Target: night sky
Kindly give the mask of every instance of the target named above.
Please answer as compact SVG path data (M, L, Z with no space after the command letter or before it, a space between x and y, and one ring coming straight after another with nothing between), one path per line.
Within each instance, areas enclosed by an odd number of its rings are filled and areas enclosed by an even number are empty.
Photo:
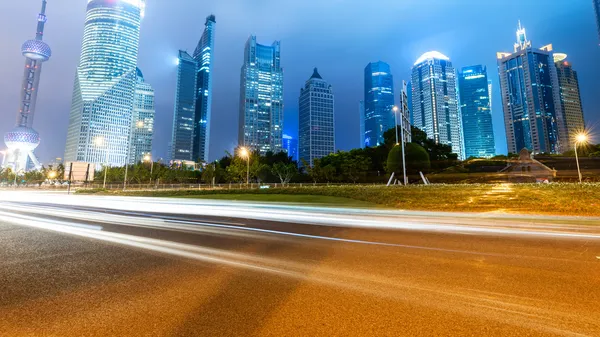
M437 50L450 57L456 68L476 64L485 64L494 85L494 126L498 153L506 153L506 147L495 56L497 51L512 51L517 23L520 18L535 48L552 43L556 51L567 53L579 75L586 122L600 135L600 49L591 0L550 1L546 0L295 0L149 0L141 34L139 65L147 80L156 90L157 112L154 145L155 158L166 157L171 133L176 77L175 59L178 49L193 51L202 33L206 16L215 13L217 20L210 159L217 159L237 143L239 86L244 44L250 34L256 34L260 43L269 45L276 39L282 41L282 63L285 74L285 132L297 137L298 99L300 88L318 66L320 74L333 86L336 97L336 145L343 150L359 147L359 125L358 102L363 98L363 70L370 61L383 60L391 65L397 90L410 76L411 66L420 55L429 50ZM78 64L87 0L49 0L46 40L53 49L53 59L44 65L34 128L41 133L42 143L36 152L43 161L63 156L75 71ZM20 53L20 44L34 36L41 0L1 1L0 8L0 134L14 127L24 60Z

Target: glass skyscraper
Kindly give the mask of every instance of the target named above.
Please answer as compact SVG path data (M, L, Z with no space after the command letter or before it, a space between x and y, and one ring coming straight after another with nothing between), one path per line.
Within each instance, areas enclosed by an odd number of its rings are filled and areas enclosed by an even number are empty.
M244 63L241 70L240 109L239 116L239 145L248 147L258 151L262 154L271 151L277 153L283 150L282 142L283 126L283 71L280 58L280 42L276 41L270 46L258 44L256 36L251 36L246 43L244 57Z
M492 121L491 100L489 92L489 84L486 67L479 65L474 66L463 67L459 75L459 89L463 126L465 150L465 157L490 158L495 155L495 141Z
M321 76L315 67L313 74L301 90L299 101L299 156L301 161L307 163L312 167L315 159L321 158L335 152L335 134L334 111L334 95L331 87Z
M599 38L600 38L600 0L593 0L593 5L596 17L596 20Z
M171 161L186 161L190 162L196 160L193 155L196 107L197 63L191 55L185 51L180 50L178 60L177 84L176 93L170 158Z
M567 59L567 54L554 53L554 59L557 71L560 93L561 110L564 116L564 123L558 126L564 128L561 133L565 135L561 141L562 152L567 151L574 147L573 141L576 135L585 131L584 117L581 99L578 77L577 72L572 68L572 64Z
M292 158L295 162L299 160L298 155L298 140L289 135L283 134L283 147L286 152L287 152L288 156Z
M193 152L193 159L207 162L209 158L210 125L212 105L212 77L216 19L214 15L210 15L206 20L204 32L194 52L193 57L197 64L196 104L195 110Z
M395 127L395 121L393 109L395 102L393 77L391 73L390 67L386 62L378 61L380 62L369 63L364 71L364 119L365 127L364 146L369 147L375 147L384 143L384 133L388 130Z
M130 146L129 142L132 129L132 115L134 108L135 92L137 84L137 64L140 27L144 12L145 0L88 0L81 56L75 80L65 155L65 161L80 161L101 164L107 161L109 165L122 166L128 161Z
M142 161L146 155L152 155L152 144L154 131L155 109L155 94L153 89L149 84L145 82L141 69L137 68L137 83L135 91L131 140L129 159L129 164L134 164Z
M564 123L560 100L560 93L557 73L552 54L552 45L548 45L539 49L531 47L531 42L527 40L525 29L519 24L517 39L513 53L505 53L501 52L497 54L508 148L509 153L518 153L525 148L536 153L561 153L559 130L559 124Z
M465 159L462 125L462 119L458 103L456 72L449 58L441 53L433 51L424 54L416 61L412 70L412 99L413 125L426 133L429 138L433 139L437 143L449 145L454 153L458 155L459 159Z

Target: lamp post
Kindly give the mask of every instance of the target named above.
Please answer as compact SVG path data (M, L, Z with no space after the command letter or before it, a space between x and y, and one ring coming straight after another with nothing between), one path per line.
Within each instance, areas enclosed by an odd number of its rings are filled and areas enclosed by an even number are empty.
M150 184L152 184L152 180L153 170L154 162L150 154L148 154L144 156L143 161L146 162L150 162L151 164L150 180Z
M398 106L394 106L392 110L393 110L394 114L395 121L395 125L396 141L396 145L399 145L398 136L398 121L397 114L399 110Z
M578 172L579 180L580 184L583 182L578 155L578 150L577 148L579 144L583 144L587 143L588 139L588 135L584 133L581 133L577 135L576 134L574 146L576 160Z
M247 187L249 187L249 179L250 161L250 152L247 148L243 147L241 148L240 149L240 156L244 158L246 158L247 162L247 180L246 178L247 183Z
M100 136L95 138L94 143L96 147L104 147L105 151L105 156L106 156L105 160L104 175L103 189L106 189L107 175L108 169L108 165L109 153L108 146L105 141L104 137Z

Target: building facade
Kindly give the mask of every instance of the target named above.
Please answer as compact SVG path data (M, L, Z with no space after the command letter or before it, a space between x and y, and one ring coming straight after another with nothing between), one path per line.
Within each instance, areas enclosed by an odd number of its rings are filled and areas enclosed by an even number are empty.
M45 24L47 20L46 14L46 8L47 2L43 0L40 14L38 16L35 39L29 40L24 43L21 48L21 52L25 59L24 73L21 88L19 109L17 115L15 127L9 132L5 134L4 141L8 149L3 155L2 167L8 167L14 172L18 173L22 171L26 171L29 167L29 160L36 169L42 168L33 152L40 145L40 137L37 131L32 128L36 108L39 85L43 63L49 60L52 55L51 48L43 40Z
M375 147L384 143L384 133L395 126L395 121L393 109L395 102L393 78L389 65L381 61L369 63L364 71L364 127L365 131L364 142L364 146L369 147Z
M474 66L463 67L459 75L459 90L460 104L462 117L465 149L465 157L486 158L490 158L496 155L492 116L490 91L490 84L488 78L486 67L479 65Z
M239 115L239 145L258 150L262 155L269 151L277 153L283 150L282 138L283 134L283 70L281 66L281 59L280 42L276 41L270 46L258 44L256 36L251 36L246 43L244 57L244 63L241 70L240 108Z
M577 73L572 67L572 65L567 59L567 54L554 53L554 59L556 67L560 92L560 96L561 110L564 116L564 122L562 125L565 129L561 132L566 136L561 140L562 152L572 149L574 145L573 142L578 134L585 132L585 124L578 78Z
M465 159L462 125L462 119L458 102L456 71L448 57L438 52L433 51L423 54L415 63L412 70L412 111L413 125L426 133L428 137L432 139L437 143L451 146L454 153L458 155L458 159Z
M509 153L518 153L524 148L535 153L561 153L560 139L565 137L558 134L564 127L558 127L564 123L560 100L560 93L557 73L553 58L552 45L548 45L539 49L532 47L531 42L527 40L526 31L520 24L517 33L517 42L512 53L501 52L497 54L505 125Z
M171 144L170 157L170 161L186 161L190 162L196 160L193 155L196 107L197 64L193 57L186 52L180 50L178 59L177 82Z
M131 139L129 159L130 164L138 163L146 159L146 157L152 158L152 145L154 132L155 110L155 94L151 85L145 82L143 74L139 68L137 70L137 83L135 93Z
M137 84L137 65L140 27L145 7L145 0L114 1L110 0L88 0L81 56L75 80L65 155L65 161L79 161L116 166L123 166L128 160L130 149L129 139L132 128L132 115L134 108L135 92Z
M283 134L283 146L289 157L291 157L294 161L298 161L299 160L298 155L298 140L289 135Z
M197 64L196 104L195 109L193 150L192 159L204 162L209 162L210 125L212 106L212 81L213 59L215 36L216 19L214 15L210 15L206 20L203 34L194 52L193 57Z
M315 159L321 158L335 152L335 129L334 106L334 95L331 87L321 76L315 67L313 74L301 90L299 101L299 157L302 162L305 162L312 167Z

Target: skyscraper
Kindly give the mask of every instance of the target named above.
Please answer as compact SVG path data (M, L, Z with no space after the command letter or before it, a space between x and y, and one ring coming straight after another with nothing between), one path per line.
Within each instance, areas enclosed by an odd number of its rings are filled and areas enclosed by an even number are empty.
M52 54L50 47L43 41L44 29L47 18L45 14L47 1L43 0L40 14L38 15L36 35L35 39L26 41L21 48L22 55L26 58L23 79L21 89L19 112L17 113L16 124L15 128L6 134L4 138L5 143L8 148L6 155L6 161L1 164L8 166L15 172L19 172L27 169L28 160L30 158L36 168L41 168L33 152L40 145L40 138L38 132L32 128L39 89L39 85L42 67L43 63L49 60Z
M154 131L155 109L155 96L153 88L144 80L143 74L139 68L137 70L137 83L135 93L132 129L129 162L131 164L137 163L143 160L146 155L152 155L152 144Z
M554 60L557 70L558 79L560 94L561 110L564 116L564 123L558 126L566 129L561 131L565 136L561 141L562 152L570 150L574 146L573 141L578 133L585 132L585 125L578 79L577 72L572 68L572 64L566 60L567 54L554 53Z
M299 101L299 144L300 160L313 166L314 160L327 156L335 151L334 97L332 88L321 76L315 67L313 74L301 90Z
M552 54L552 45L548 45L539 49L532 47L531 42L527 40L526 31L519 23L517 38L513 53L497 53L506 132L509 153L517 153L525 148L536 153L561 153L559 130L559 124L564 123L560 100L560 93L557 73Z
M593 0L593 5L596 17L596 20L598 32L599 38L600 36L600 0Z
M132 121L137 80L137 65L140 27L145 7L145 0L88 0L81 56L75 80L65 155L65 161L80 161L101 164L106 162L110 165L122 166L127 162L130 151L130 134L132 130Z
M448 145L452 147L452 151L458 155L459 159L465 159L462 125L462 119L458 105L456 73L449 58L441 53L433 51L424 54L416 61L412 70L412 99L413 125L426 133L428 137L432 139L437 143Z
M395 126L395 122L393 108L395 103L393 77L391 73L390 67L386 62L378 61L380 62L369 63L364 71L364 91L365 127L365 146L370 147L375 147L384 143L384 133Z
M292 158L295 162L299 160L298 155L298 140L289 135L283 134L283 147L286 152L287 152L288 156Z
M479 65L474 66L463 67L459 75L459 89L464 136L465 152L465 157L490 158L495 155L495 143L492 120L491 101L489 90L490 86L488 79L486 67Z
M248 147L257 150L262 154L269 151L276 152L282 152L283 108L283 71L280 58L280 42L276 41L270 46L258 44L255 36L251 36L246 43L244 57L244 63L241 70L240 109L239 116L239 145Z
M192 159L207 162L209 158L210 125L212 105L212 77L216 19L213 14L207 17L203 34L194 52L193 57L197 64L196 104L195 109L193 150Z
M170 153L170 161L196 161L193 155L196 106L197 64L193 57L185 51L179 51L176 94L172 136L172 147Z

